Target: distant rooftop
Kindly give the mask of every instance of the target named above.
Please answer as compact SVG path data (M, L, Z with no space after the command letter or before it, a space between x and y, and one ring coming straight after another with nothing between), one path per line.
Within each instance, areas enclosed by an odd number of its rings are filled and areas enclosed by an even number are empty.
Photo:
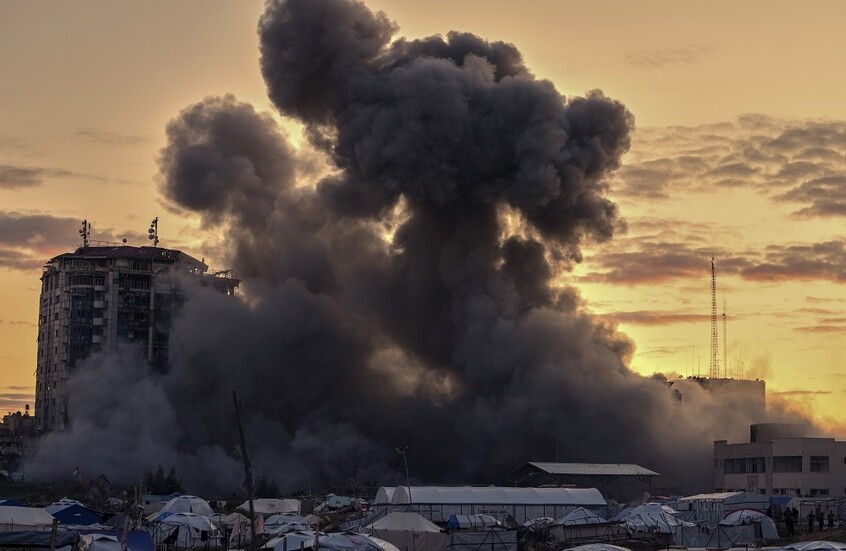
M661 476L657 472L647 469L636 464L604 463L566 463L544 462L531 462L527 464L535 467L540 470L553 475L586 476Z

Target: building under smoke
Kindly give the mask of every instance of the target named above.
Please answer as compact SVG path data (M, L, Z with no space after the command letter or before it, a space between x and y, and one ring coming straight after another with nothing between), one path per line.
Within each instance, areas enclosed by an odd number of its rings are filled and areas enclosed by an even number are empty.
M233 294L239 283L229 272L209 274L207 265L180 251L154 247L110 246L88 246L54 257L45 265L41 278L36 383L37 429L42 430L63 430L68 426L67 383L77 362L99 352L114 353L119 344L125 343L138 346L150 364L163 370L167 363L171 320L181 300L181 276L191 277L226 294Z
M750 428L750 442L729 444L726 440L714 441L714 486L717 491L729 491L734 490L764 493L768 495L780 495L814 497L832 497L841 498L846 496L846 443L832 438L809 437L808 426L782 423L753 424Z

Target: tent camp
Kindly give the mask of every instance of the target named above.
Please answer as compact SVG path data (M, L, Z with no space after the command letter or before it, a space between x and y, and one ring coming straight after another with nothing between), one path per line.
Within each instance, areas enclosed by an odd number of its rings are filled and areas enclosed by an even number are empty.
M755 531L760 539L774 541L779 539L779 535L774 521L764 513L751 509L740 509L727 514L719 523L721 526L730 526L751 525L760 527Z
M161 520L162 513L192 513L200 515L210 515L214 513L212 507L203 499L195 496L187 495L182 495L173 498L166 503L158 512L148 517L148 520Z
M587 544L569 548L564 551L632 551L628 548L609 544L599 543L595 543L593 544Z
M695 521L705 521L716 524L731 512L742 509L753 509L761 511L766 511L770 505L770 499L765 495L752 492L724 492L720 493L699 494L685 497L678 500L678 508L682 511L686 509L695 512Z
M37 508L10 506L0 506L0 531L41 530L46 530L51 529L54 519L55 518L43 509Z
M446 522L451 515L471 515L483 513L498 516L510 515L518 523L543 516L558 518L579 507L605 507L606 503L600 492L594 488L548 488L445 486L380 487L374 501L376 508L386 507L392 510L411 510L434 522Z
M823 541L807 541L805 542L798 542L789 544L784 546L785 549L791 549L795 551L846 551L846 544L841 542Z
M84 526L98 524L102 521L102 514L87 507L78 501L64 498L59 501L45 507L45 511L57 519L58 519L60 524L67 525Z
M217 547L220 543L218 529L211 521L197 514L191 513L173 513L162 520L153 530L153 537L155 545L164 544L171 544L178 548L187 549L196 547L211 548Z
M486 531L458 530L450 532L447 551L518 551L518 532L514 530L491 529Z
M296 499L280 499L261 498L253 500L254 512L258 514L272 515L288 513L299 514L300 510L300 501ZM246 501L236 508L245 513L249 513L249 501Z
M132 530L127 533L127 551L154 551L154 547L151 535L147 531L139 530ZM123 537L123 532L116 530L75 530L72 532L77 533L81 536L108 536L116 539L120 542Z
M447 543L447 535L442 532L439 527L418 514L409 512L393 512L365 527L363 533L388 541L403 551L445 551Z

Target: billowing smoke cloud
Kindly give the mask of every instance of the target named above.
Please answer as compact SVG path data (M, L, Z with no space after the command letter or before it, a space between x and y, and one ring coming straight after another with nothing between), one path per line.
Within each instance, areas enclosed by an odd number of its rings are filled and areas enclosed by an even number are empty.
M161 154L161 192L179 207L198 213L209 227L225 231L227 247L221 251L242 279L246 301L193 289L171 334L171 371L154 377L109 358L94 358L82 369L70 401L73 431L47 437L30 470L44 475L67 457L119 480L138 475L143 465L174 464L194 491L232 490L240 479L230 393L236 389L245 402L257 471L274 477L286 491L353 477L395 483L396 447L408 445L412 477L429 482L501 482L506 473L525 461L551 459L557 447L563 460L638 462L667 474L667 484L707 487L713 439L742 437L753 419L742 401L722 404L704 395L679 405L664 382L632 373L626 366L633 343L582 312L578 292L552 284L560 268L580 259L582 242L608 240L621 225L615 205L605 197L605 179L628 148L633 118L624 106L594 91L583 98L563 98L551 83L532 76L514 46L459 33L419 40L393 39L397 27L385 16L351 0L271 0L260 22L261 66L271 99L282 115L303 123L312 145L295 150L271 118L230 97L209 98L184 110L167 126L168 144ZM322 153L330 168L319 178L304 158ZM117 454L132 454L134 461L120 462ZM86 449L85 457L62 451Z

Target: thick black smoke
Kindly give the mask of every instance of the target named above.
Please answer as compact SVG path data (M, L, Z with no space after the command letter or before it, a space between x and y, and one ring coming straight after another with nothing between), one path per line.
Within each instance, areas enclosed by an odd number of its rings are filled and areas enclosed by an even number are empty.
M312 146L294 150L273 120L231 97L210 98L181 112L167 127L168 144L161 154L161 191L172 202L201 216L208 227L224 229L228 246L221 252L243 280L244 301L202 290L193 290L171 335L171 371L152 380L128 368L125 383L109 382L112 392L142 395L136 425L104 413L121 401L97 399L96 384L79 384L71 400L72 432L48 437L31 470L47 472L47 459L81 443L93 450L111 445L107 433L135 431L134 461L122 470L114 448L90 455L90 467L124 479L144 464L173 463L197 492L236 487L240 478L230 394L237 389L246 403L257 470L273 477L288 491L350 478L390 482L396 447L408 445L412 476L427 482L501 482L507 472L525 461L551 459L557 449L564 460L638 462L668 475L668 484L706 487L713 439L741 436L750 421L742 403L715 403L704 395L680 406L664 383L634 374L625 366L633 344L582 312L578 292L552 283L561 268L579 259L583 242L609 240L621 223L603 181L627 150L634 119L624 106L595 91L582 98L563 98L551 83L532 76L515 46L460 33L417 40L393 40L396 27L387 17L351 0L270 0L259 24L261 66L271 99L282 115L303 123ZM326 157L328 170L318 178L303 159L317 151ZM115 362L97 357L90 364Z

